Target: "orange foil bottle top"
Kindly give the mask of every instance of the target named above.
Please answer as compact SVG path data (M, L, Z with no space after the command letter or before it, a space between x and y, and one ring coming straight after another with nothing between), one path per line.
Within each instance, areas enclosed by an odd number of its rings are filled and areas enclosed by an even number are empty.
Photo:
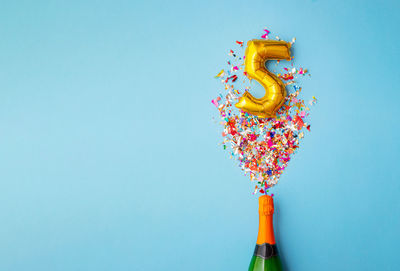
M264 195L259 198L259 227L256 247L255 248L250 265L248 271L282 271L282 267L278 253L274 235L273 223L274 205L272 196Z
M273 197L268 195L264 195L259 197L259 227L257 240L257 244L261 245L262 244L267 243L273 245L276 243L275 241L273 225L273 220L274 208Z

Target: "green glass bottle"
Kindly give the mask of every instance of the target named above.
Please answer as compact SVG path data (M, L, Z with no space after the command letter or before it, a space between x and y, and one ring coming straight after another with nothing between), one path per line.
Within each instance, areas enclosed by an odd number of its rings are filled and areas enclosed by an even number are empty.
M272 197L268 195L264 195L259 198L259 225L257 241L255 250L249 267L249 271L283 271L280 259L278 253L274 236L273 221L274 206Z

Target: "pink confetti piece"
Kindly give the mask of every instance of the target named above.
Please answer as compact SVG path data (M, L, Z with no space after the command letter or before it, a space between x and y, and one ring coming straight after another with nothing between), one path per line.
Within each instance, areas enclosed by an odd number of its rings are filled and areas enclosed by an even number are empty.
M219 106L218 102L222 99L220 97L216 97L218 98L212 100L211 102L217 107Z

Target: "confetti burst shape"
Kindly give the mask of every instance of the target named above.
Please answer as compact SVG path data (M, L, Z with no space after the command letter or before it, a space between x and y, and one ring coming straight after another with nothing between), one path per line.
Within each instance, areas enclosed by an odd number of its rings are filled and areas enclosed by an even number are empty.
M223 126L222 141L223 148L228 150L232 158L237 158L239 166L255 185L254 193L267 193L269 189L277 184L281 175L299 147L300 142L304 137L306 131L310 131L311 127L307 120L309 113L309 106L315 104L317 100L313 95L308 104L300 98L301 88L299 84L299 79L309 74L308 70L302 67L295 68L294 58L289 62L272 61L277 69L280 64L288 64L278 71L272 71L284 82L288 94L282 107L278 110L276 118L261 118L238 110L234 106L245 91L251 90L251 83L244 71L244 53L243 42L236 42L237 50L230 50L228 54L227 68L221 70L215 77L223 83L223 90L212 102L219 112L221 125ZM270 30L264 30L264 35L269 34ZM293 37L291 44L296 41Z

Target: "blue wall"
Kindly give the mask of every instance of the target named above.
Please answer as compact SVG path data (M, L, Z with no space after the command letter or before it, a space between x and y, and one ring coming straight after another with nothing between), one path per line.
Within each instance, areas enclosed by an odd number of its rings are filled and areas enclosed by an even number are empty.
M22 271L121 270L246 270L256 241L257 225L257 198L251 194L253 186L225 151L219 145L221 128L210 120L218 115L210 100L216 96L222 85L212 77L224 66L227 51L235 40L246 40L257 37L265 26L284 39L298 38L294 46L296 62L310 69L313 78L304 81L303 98L316 96L320 102L311 111L311 129L275 190L277 238L287 270L400 270L398 247L400 241L399 102L399 1L347 1L210 1L115 1L4 1L0 12L0 270Z

